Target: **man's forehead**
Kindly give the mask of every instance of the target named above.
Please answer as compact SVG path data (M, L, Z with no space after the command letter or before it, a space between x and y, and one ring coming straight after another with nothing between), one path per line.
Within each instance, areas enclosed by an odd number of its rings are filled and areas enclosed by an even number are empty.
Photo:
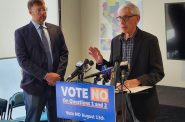
M40 8L41 8L45 7L45 4L35 4L31 7Z
M133 14L131 13L131 9L127 7L125 7L123 8L118 11L118 15L122 14L127 15Z
M34 3L33 6L45 6L45 3L43 2L39 2L41 3Z

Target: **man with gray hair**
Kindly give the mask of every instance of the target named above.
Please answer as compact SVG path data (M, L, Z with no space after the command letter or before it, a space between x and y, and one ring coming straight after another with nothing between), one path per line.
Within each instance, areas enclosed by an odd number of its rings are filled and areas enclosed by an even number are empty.
M117 122L122 122L126 118L125 122L154 122L159 112L159 103L156 90L155 84L161 80L164 76L163 64L160 50L157 37L147 32L140 30L137 26L140 19L140 14L139 10L137 6L130 2L126 2L124 5L120 6L117 12L117 16L116 18L122 31L121 34L113 38L111 43L111 47L110 60L108 61L105 60L99 50L95 47L89 47L89 53L95 60L97 64L97 69L101 70L101 67L105 65L109 67L109 66L113 66L118 59L122 61L128 61L130 68L127 80L124 81L123 85L124 89L127 88L133 88L139 86L153 86L152 88L146 91L135 94L127 94L123 95L123 101L120 100L116 101L116 104L122 104L122 102L126 101L126 117L122 109L117 108Z

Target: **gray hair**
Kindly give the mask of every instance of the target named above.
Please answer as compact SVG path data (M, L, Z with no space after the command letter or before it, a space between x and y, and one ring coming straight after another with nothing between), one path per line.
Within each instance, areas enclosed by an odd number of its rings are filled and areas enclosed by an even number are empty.
M140 16L140 12L138 7L134 4L129 1L125 1L119 8L118 11L119 11L124 8L129 8L130 9L132 14L135 15L136 15Z

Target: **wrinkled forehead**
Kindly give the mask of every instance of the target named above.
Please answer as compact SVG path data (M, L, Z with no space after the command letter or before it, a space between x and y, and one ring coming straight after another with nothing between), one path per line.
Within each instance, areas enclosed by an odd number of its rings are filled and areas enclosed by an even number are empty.
M125 8L118 9L117 14L119 16L121 16L132 15L132 11L131 10L129 7L123 7Z

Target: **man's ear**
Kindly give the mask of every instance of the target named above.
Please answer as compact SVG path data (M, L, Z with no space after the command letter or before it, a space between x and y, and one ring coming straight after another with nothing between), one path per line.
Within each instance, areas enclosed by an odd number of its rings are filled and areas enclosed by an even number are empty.
M32 13L32 11L30 9L29 12L30 16Z
M137 20L139 23L140 19L140 16L137 16Z

